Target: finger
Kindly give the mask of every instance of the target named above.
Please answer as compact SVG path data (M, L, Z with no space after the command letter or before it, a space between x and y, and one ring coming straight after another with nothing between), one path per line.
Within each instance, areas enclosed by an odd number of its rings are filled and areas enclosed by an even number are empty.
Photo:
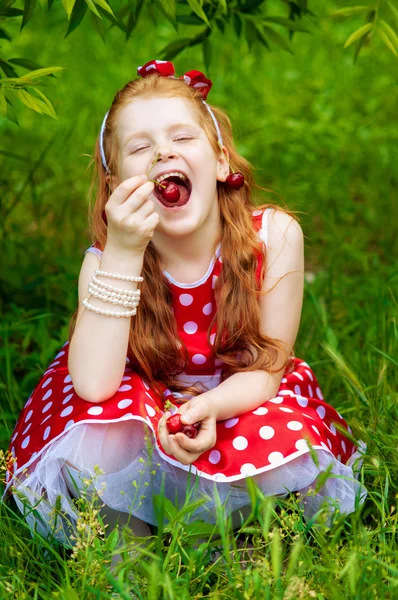
M171 437L168 433L166 428L161 429L163 430L159 430L159 440L161 444L162 447L167 454L171 454L171 449L170 442L169 438Z
M200 455L196 453L191 453L183 449L179 444L176 439L176 435L169 436L169 439L171 451L170 453L180 462L185 465L192 464Z
M190 438L181 432L175 434L176 439L181 447L185 450L192 453L197 453L201 454L210 448L214 446L215 441L214 436L208 431L201 433L195 438Z
M155 208L155 203L150 198L146 198L145 202L136 210L134 214L138 217L143 220L145 219L154 213L156 213Z
M201 401L191 400L184 404L181 408L181 422L184 424L191 424L202 421L210 416L208 407L207 402Z
M153 182L145 182L132 192L121 205L122 208L126 210L126 214L136 214L138 210L145 204L154 188Z
M123 204L131 194L141 186L149 182L145 179L144 179L142 175L138 175L133 177L128 178L119 184L108 200L107 205L114 207Z

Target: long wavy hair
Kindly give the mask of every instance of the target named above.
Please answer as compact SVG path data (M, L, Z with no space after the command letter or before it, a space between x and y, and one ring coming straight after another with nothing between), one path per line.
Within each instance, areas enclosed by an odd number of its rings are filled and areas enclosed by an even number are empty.
M233 190L223 182L217 182L221 227L215 247L222 242L222 269L215 286L216 311L208 330L207 339L210 344L210 332L216 322L216 333L213 345L214 356L224 362L221 377L221 382L234 373L261 370L274 373L286 368L290 357L282 341L268 337L261 332L260 321L259 295L263 294L256 281L257 259L256 252L263 252L264 257L259 282L264 278L267 250L258 239L252 220L253 209L275 208L295 217L294 213L275 204L253 205L251 198L253 188L273 192L255 183L250 163L236 152L230 119L222 109L210 105L219 125L224 143L229 153L229 161L235 171L243 173L246 184L239 190ZM136 316L132 318L127 355L135 371L149 382L152 388L161 394L163 384L172 391L185 392L193 396L204 393L200 384L182 385L176 381L176 376L186 370L189 364L187 348L178 335L176 323L172 310L172 292L161 268L160 256L150 240L145 251L143 264L140 302ZM115 133L118 116L123 107L136 98L149 97L178 97L190 102L198 122L205 132L216 154L220 153L217 134L213 121L201 98L200 93L180 80L152 74L148 77L134 80L128 83L116 94L109 112L104 133L104 150L110 172L117 173L117 139ZM98 135L92 162L95 166L90 193L95 199L89 206L89 224L91 241L103 249L107 238L107 227L103 215L110 192L101 158ZM69 341L73 336L78 309L70 318ZM272 368L282 357L283 366L276 369Z

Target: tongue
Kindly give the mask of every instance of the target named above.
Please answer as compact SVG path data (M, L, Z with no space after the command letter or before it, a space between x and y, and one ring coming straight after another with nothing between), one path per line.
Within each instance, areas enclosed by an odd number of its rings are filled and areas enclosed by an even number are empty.
M185 205L188 200L190 196L190 192L188 190L186 186L177 183L180 193L180 199L176 202L169 202L166 200L160 195L158 197L160 201L163 205L167 207L180 206Z

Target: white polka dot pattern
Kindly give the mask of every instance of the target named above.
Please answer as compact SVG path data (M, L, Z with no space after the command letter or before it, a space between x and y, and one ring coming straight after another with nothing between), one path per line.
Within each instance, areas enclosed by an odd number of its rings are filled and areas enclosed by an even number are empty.
M265 440L268 440L274 437L275 433L275 430L270 426L264 426L260 428L259 433L260 437Z
M117 407L122 410L123 409L127 408L129 406L133 403L133 400L129 399L126 399L119 401Z
M73 407L74 406L70 405L64 409L60 414L61 417L65 417L69 415L73 412Z
M103 407L99 406L93 406L95 407L90 407L87 411L88 414L94 416L98 416L102 414L103 412Z
M241 466L240 471L241 475L250 476L256 475L255 474L257 470L256 467L251 463L245 463Z
M185 306L190 306L193 302L193 296L190 294L184 293L179 296L179 300L182 305Z
M207 304L203 307L203 313L206 315L210 315L212 311L212 304L211 302Z
M221 453L217 450L212 450L210 453L209 458L209 462L212 464L218 464L221 458Z
M261 406L260 407L253 411L253 414L260 416L266 415L268 412L268 408Z
M234 418L227 420L224 424L225 428L229 428L228 429L233 427L239 422L239 418Z
M199 364L197 365L203 364L206 362L206 358L203 354L197 353L199 354L195 354L192 358L192 362L195 364Z
M184 324L184 331L188 334L194 334L197 332L198 328L198 324L192 321L189 321Z
M298 431L302 429L303 428L303 424L298 421L291 421L287 423L287 428L293 431Z
M232 443L234 448L237 450L241 451L246 449L248 447L248 443L247 439L243 436L239 436L235 438Z

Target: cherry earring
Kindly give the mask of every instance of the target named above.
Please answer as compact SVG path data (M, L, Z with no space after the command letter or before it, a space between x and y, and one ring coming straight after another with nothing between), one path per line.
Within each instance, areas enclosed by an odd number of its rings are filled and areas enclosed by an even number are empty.
M229 161L222 148L221 149L224 155L228 162L229 167L233 171L227 177L225 182L227 186L235 190L238 190L242 188L245 182L244 175L240 172L235 172Z

